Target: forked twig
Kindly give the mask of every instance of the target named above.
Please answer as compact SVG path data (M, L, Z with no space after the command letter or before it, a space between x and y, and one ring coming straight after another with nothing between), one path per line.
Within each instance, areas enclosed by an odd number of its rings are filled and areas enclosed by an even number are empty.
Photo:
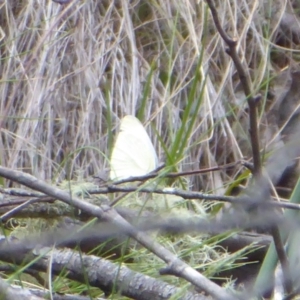
M218 14L214 5L211 0L206 0L209 7L216 27L220 35L228 47L226 52L232 59L236 68L241 83L248 103L249 109L249 129L252 149L253 163L253 174L259 177L261 174L261 166L260 149L259 142L258 125L257 104L261 97L260 95L254 96L252 92L250 86L250 79L246 72L242 62L237 52L237 40L232 39L226 34L221 25L219 19Z

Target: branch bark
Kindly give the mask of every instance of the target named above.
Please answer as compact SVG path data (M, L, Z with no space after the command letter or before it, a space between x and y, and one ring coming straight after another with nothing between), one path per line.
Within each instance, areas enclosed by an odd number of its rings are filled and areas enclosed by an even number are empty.
M34 249L24 240L22 241L5 241L0 244L0 255L1 259L10 262L23 266L25 262L30 263L30 268L39 271L46 272L49 268L49 262L52 262L51 269L53 274L59 276L63 273L67 278L84 283L88 280L88 284L94 287L97 287L110 294L114 288L123 295L135 299L146 300L151 299L155 299L159 300L168 299L173 295L180 293L181 299L200 300L208 299L207 297L187 292L183 295L181 289L163 282L133 271L123 266L109 262L110 261L91 255L84 255L68 249L58 250L50 248L49 249L41 248L42 250ZM36 259L38 254L41 259ZM35 255L32 250L35 250ZM9 300L13 298L7 298Z

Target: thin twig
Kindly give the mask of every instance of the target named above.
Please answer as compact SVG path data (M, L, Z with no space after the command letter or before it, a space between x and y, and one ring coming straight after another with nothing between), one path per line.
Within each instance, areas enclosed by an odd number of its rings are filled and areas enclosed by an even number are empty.
M277 252L278 258L281 264L282 270L282 274L284 278L283 283L285 291L289 294L293 292L293 282L291 274L291 272L288 259L286 253L285 254L284 244L281 239L280 232L277 226L273 226L271 230L272 236L274 240L275 246Z
M221 25L219 19L217 11L214 5L211 0L206 0L209 7L216 27L220 35L229 48L226 51L228 55L232 58L241 82L248 103L249 109L249 129L252 149L253 163L253 174L259 178L262 170L260 154L259 138L258 129L258 125L257 104L261 96L260 95L254 96L251 90L250 85L250 79L246 72L242 62L237 52L237 40L232 39L226 34Z
M241 164L241 161L237 161L239 162L235 162L219 166L204 169L200 169L191 171L180 172L164 174L159 174L155 169L155 171L145 175L141 176L137 176L131 177L113 182L113 185L119 185L125 183L133 182L138 181L144 181L155 178L175 178L185 176L190 176L199 174L203 174L211 172L218 171L229 168L234 167L239 164Z
M244 196L238 197L217 195L183 190L175 188L165 188L161 189L157 188L132 187L123 187L112 185L104 188L88 189L88 194L105 194L119 192L127 193L134 192L154 193L158 194L171 195L175 195L181 197L186 200L198 200L215 201L226 202L234 204L247 205L256 205L259 207L274 207L290 209L296 210L300 210L300 205L298 204L288 202L266 201L261 201L261 199L253 199L248 196Z

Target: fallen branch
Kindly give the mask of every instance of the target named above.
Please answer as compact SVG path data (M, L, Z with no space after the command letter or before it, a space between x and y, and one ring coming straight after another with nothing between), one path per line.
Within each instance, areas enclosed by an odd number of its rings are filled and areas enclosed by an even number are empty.
M23 266L26 261L29 264L31 269L44 272L48 271L50 261L52 263L51 268L53 274L59 276L63 273L65 277L83 283L87 283L93 287L97 287L103 291L111 294L113 287L121 294L130 298L143 300L154 299L169 299L172 295L180 294L180 299L204 300L209 298L202 295L189 292L182 293L181 289L161 281L131 270L126 267L112 263L107 260L91 255L86 255L66 249L62 250L58 250L50 248L46 249L42 248L43 253L39 253L40 259L31 251L37 252L32 243L24 239L19 241L7 241L0 243L0 255L2 260ZM18 297L6 299L21 299Z

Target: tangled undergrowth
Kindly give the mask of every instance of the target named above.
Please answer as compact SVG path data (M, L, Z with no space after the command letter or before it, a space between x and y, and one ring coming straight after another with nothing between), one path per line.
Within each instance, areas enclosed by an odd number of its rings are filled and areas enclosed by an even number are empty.
M217 30L207 2L202 0L178 0L58 1L35 0L31 1L6 0L0 4L0 83L1 166L27 173L61 188L92 203L111 201L121 194L108 192L108 198L97 198L93 192L107 180L110 157L120 119L126 115L135 115L144 123L161 163L165 164L166 173L196 171L183 178L175 177L159 181L158 188L168 187L220 196L238 195L252 179L253 145L249 131L249 107L239 73L228 53L228 46ZM263 165L268 163L276 151L291 142L299 122L299 75L300 17L298 1L270 0L259 1L237 0L218 1L213 1L223 30L237 42L236 49L254 95L260 95L257 105L260 159ZM232 253L220 242L235 235L236 229L227 234L206 232L201 236L194 232L162 235L155 233L152 237L201 273L230 289L240 288L245 282L237 274L225 276L225 270L253 264L254 260L247 260L254 251L271 242L265 240L254 247L250 243ZM138 192L123 198L116 207L138 211L138 217L149 212L151 221L166 218L170 215L191 218L195 215L208 222L212 218L222 218L222 212L233 209L217 202L187 201L179 195L151 195ZM128 267L138 272L163 280L186 291L194 291L184 279L173 276L156 276L157 270L163 268L163 262L147 249L125 237L113 246L119 249L116 256L109 251L105 253L116 262L126 262ZM278 200L290 199L299 176L298 164L292 163L283 174L277 175L272 191ZM98 297L103 296L93 284L78 284L63 275L52 281L54 291ZM64 216L90 224L96 222L78 208L59 207L59 211L52 211L51 205L56 206L53 197L48 207L40 207L39 214L60 220ZM37 209L32 201L33 208L12 217L27 222L26 233L47 226L29 218L37 219ZM23 187L12 180L1 177L2 188ZM114 285L106 294L121 296L120 288ZM16 274L4 271L5 276L15 278ZM15 233L18 238L23 235L22 228ZM89 252L95 247L100 251L94 244L87 247ZM198 174L199 169L209 171ZM250 272L251 279L257 273Z

